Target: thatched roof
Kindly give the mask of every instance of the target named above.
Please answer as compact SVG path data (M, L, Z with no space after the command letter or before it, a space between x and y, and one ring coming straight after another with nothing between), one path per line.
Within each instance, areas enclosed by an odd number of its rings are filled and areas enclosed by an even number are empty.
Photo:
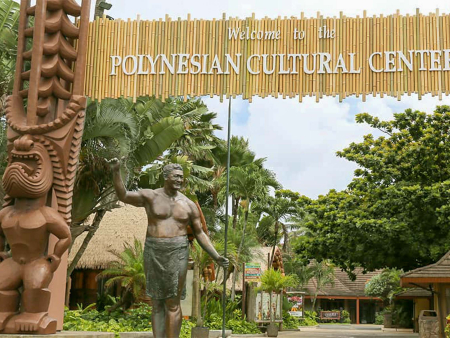
M123 245L127 242L132 244L135 238L139 239L143 244L145 240L148 221L146 213L144 208L138 208L128 205L126 205L106 213L100 224L100 226L77 265L76 269L104 269L108 267L109 263L116 259L108 250L123 251ZM70 263L82 244L87 233L84 233L76 239L69 255L69 263Z

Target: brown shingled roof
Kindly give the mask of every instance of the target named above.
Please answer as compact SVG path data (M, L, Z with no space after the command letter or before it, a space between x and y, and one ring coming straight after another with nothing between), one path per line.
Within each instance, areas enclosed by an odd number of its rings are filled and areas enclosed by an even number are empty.
M402 275L401 280L402 286L407 287L414 287L414 284L429 283L440 283L438 282L446 283L450 283L450 250L437 262L433 264L416 269L408 272Z
M412 289L408 289L400 293L395 296L397 298L423 298L430 297L432 296L431 291L420 288L410 288Z
M335 278L335 283L334 287L330 286L326 286L323 290L319 291L318 295L320 296L341 297L345 296L347 297L352 296L365 297L364 290L366 284L372 277L381 273L381 270L370 272L363 274L363 269L356 269L354 272L356 276L356 280L354 281L350 280L348 274L339 268L334 268ZM313 295L316 288L317 282L314 278L309 281L306 287L306 291L309 295Z

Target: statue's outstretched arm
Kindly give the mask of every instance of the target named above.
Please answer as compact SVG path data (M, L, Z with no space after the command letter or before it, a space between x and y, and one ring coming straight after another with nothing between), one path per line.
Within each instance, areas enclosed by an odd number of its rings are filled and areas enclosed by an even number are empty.
M138 207L143 207L145 203L145 197L142 191L132 192L134 191L127 191L121 177L120 170L120 163L118 159L112 159L110 162L113 175L113 183L118 199L123 202Z

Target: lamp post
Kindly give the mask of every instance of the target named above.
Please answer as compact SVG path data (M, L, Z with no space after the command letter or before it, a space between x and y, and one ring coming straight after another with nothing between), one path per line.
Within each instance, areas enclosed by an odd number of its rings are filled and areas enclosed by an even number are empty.
M95 18L99 17L102 18L105 10L110 10L112 6L112 4L107 2L103 0L96 0L95 14L94 17Z

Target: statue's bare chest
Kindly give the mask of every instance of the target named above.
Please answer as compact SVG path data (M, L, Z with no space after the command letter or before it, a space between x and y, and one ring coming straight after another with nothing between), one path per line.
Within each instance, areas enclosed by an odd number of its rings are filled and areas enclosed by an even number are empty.
M173 200L168 198L164 196L155 196L155 197L151 206L151 211L152 216L158 219L168 219L172 218L176 221L183 223L187 223L189 219L189 207L185 201L181 199L177 199Z
M12 246L16 241L29 240L33 240L34 238L38 238L43 234L47 232L47 221L40 209L31 211L28 211L26 215L22 212L18 211L11 207L9 211L3 214L0 220L1 227L9 242Z

